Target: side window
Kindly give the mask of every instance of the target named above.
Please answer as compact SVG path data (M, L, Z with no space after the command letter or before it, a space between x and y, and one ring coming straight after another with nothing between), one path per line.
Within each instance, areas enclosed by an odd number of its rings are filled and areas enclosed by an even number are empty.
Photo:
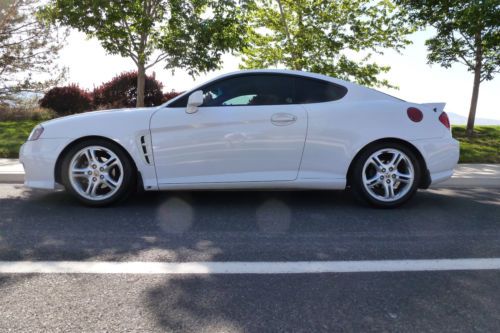
M224 105L249 105L251 102L257 95L253 94L248 94L250 95L244 95L232 98L222 103Z
M325 81L314 79L304 78L298 77L295 79L296 95L296 104L318 103L338 100L345 96L347 92L347 88Z
M204 94L204 102L201 106L232 106L269 105L294 104L294 78L286 75L260 74L255 74L227 78L205 86L201 88ZM187 95L169 105L171 107L186 107L189 95Z
M245 75L226 79L207 86L202 89L205 97L203 106L232 106L271 105L290 104L294 103L293 92L293 78L285 75L256 74L258 75Z

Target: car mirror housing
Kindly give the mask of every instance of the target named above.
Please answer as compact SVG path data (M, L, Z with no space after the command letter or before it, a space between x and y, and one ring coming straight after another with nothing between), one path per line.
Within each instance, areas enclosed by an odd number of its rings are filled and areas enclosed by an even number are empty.
M198 90L194 92L189 96L186 111L186 113L190 114L194 113L198 111L198 107L203 104L203 92L200 90Z

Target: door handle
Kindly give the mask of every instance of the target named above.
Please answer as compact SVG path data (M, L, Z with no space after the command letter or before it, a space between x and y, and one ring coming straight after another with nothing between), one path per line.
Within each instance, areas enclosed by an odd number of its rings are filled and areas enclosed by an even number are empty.
M271 120L272 123L277 126L284 126L289 125L293 123L297 120L297 116L287 113L277 113L272 115Z

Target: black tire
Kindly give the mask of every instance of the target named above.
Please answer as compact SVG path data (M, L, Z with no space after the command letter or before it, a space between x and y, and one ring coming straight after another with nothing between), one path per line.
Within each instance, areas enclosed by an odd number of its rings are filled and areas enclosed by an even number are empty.
M361 152L354 162L353 168L350 181L352 189L356 198L377 208L393 208L398 207L410 200L415 194L418 188L422 174L420 164L417 157L412 150L403 144L387 142L385 143L377 143L370 146ZM413 181L403 186L408 186L408 189L404 188L407 192L400 197L392 201L388 201L380 200L368 191L363 182L363 169L368 159L375 153L386 149L390 150L390 149L399 151L405 154L410 162L414 172ZM385 176L384 181L390 177ZM377 186L383 186L383 184Z
M137 179L135 166L121 146L108 140L95 138L86 140L73 145L64 155L61 166L61 180L66 190L84 204L93 207L105 207L126 199L135 189ZM74 156L83 149L92 146L99 146L108 149L116 155L121 163L123 171L123 178L120 185L116 187L114 194L101 200L99 199L91 200L81 195L73 186L70 180L70 163Z

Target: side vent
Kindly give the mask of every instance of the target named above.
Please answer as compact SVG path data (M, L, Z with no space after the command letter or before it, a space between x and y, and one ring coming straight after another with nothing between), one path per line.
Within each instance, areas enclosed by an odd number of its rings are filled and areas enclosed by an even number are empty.
M148 147L146 136L141 136L140 139L140 147L141 147L144 159L147 164L151 164L151 158Z

